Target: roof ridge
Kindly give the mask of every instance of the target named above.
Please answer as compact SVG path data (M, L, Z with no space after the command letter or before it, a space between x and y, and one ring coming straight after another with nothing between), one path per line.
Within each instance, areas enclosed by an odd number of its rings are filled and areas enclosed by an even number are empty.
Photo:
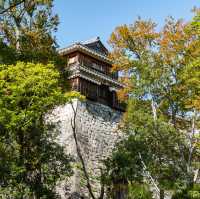
M77 47L79 47L88 51L93 54L97 55L99 57L103 58L105 60L110 62L110 59L106 56L102 54L97 52L97 51L91 49L85 45L84 45L80 43L75 43L71 45L64 48L58 49L58 53L64 53L68 51L71 51L69 50Z
M99 41L100 41L100 37L98 36L96 37L94 37L85 41L80 42L83 44L83 45L93 43Z

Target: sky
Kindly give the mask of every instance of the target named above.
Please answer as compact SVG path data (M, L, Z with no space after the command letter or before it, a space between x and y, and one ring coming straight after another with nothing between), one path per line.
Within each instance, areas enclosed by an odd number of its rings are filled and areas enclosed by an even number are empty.
M61 49L73 43L90 39L99 36L102 42L109 48L109 46L107 42L111 33L112 33L117 26L124 24L130 24L134 22L139 16L143 19L151 19L158 24L158 30L164 25L165 17L172 16L176 19L182 18L187 21L191 19L193 15L190 10L195 6L200 7L200 0L54 0L54 13L57 13L59 15L60 21L56 35L57 41Z

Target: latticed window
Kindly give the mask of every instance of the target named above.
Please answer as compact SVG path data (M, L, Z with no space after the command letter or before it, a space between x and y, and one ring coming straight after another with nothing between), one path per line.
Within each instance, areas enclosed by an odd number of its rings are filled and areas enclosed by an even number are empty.
M100 88L99 95L101 98L106 99L107 98L108 90L107 86L102 85Z

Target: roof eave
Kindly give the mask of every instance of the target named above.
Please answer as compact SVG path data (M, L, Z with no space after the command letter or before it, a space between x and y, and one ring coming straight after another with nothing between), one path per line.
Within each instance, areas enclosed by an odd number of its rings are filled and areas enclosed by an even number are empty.
M58 50L58 53L61 55L65 55L73 52L78 51L82 52L97 59L101 61L103 61L109 64L112 64L111 60L109 59L105 56L99 54L95 52L80 44L75 44L69 47Z

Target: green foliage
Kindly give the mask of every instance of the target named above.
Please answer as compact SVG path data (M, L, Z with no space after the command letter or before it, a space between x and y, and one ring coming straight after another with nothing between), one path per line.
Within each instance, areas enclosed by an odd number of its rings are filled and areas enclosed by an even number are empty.
M136 178L137 174L137 170L133 164L141 165L142 159L149 172L157 184L160 189L175 188L178 182L188 187L192 186L193 182L196 162L199 162L199 133L195 130L199 128L199 98L199 47L200 43L199 30L199 12L192 22L186 24L181 20L175 20L171 17L166 20L166 24L160 32L156 31L156 24L151 21L145 21L139 18L133 24L120 26L115 29L110 38L110 42L113 48L113 51L110 56L113 60L113 70L120 71L122 75L121 80L127 86L119 92L120 99L128 101L128 106L124 118L124 128L127 132L127 136L135 139L128 139L124 142L123 147L117 146L117 157L115 152L110 161L114 166L110 169L112 178L114 170L125 180L141 180ZM133 151L129 146L130 145L136 146ZM141 160L137 158L137 154L141 154ZM132 171L133 179L129 175ZM141 169L138 169L138 173L141 173ZM127 165L121 163L123 160ZM137 140L140 147L135 142ZM127 170L128 175L124 174ZM128 171L133 168L131 172Z
M53 34L57 29L58 21L58 16L53 14L52 15L53 0L49 0L45 1L38 0L34 1L30 0L23 1L18 5L19 1L14 0L10 1L6 0L3 6L6 12L2 14L2 18L0 26L1 30L0 54L0 63L10 64L14 64L18 61L38 63L49 64L47 63L52 63L56 65L61 75L59 81L64 91L68 90L69 86L66 80L69 72L65 68L67 60L58 55L56 50L57 46L55 38ZM12 9L5 9L11 7Z
M122 141L117 145L116 150L113 151L111 158L108 158L105 162L106 167L108 171L108 175L106 177L107 183L120 183L124 181L132 181L130 182L137 181L141 181L142 179L142 174L143 170L139 155L139 151L140 152L145 156L143 157L148 158L144 150L144 142L141 141L138 136L133 135L128 137L128 139Z
M58 132L55 127L49 124L45 124L44 119L45 114L56 105L64 103L69 99L69 93L66 97L59 86L59 79L60 75L54 65L50 64L45 65L19 62L15 65L0 65L0 129L0 153L3 158L0 164L0 182L1 186L0 193L3 198L7 197L18 198L26 196L26 198L32 197L41 198L55 198L55 187L57 182L71 175L70 158L65 154L63 149L60 145L56 143L56 137L58 136Z
M175 179L177 180L182 177L182 164L178 148L178 143L182 143L183 139L181 135L177 132L175 128L165 120L162 116L155 121L152 116L151 107L150 102L144 101L130 100L127 112L127 125L128 130L136 133L130 137L135 136L143 143L142 147L137 147L136 149L137 153L141 153L142 158L147 167L151 174L158 183L162 186L170 188L175 183ZM131 139L128 145L133 145L135 144Z
M16 59L16 53L15 49L13 49L9 47L4 43L0 40L0 64L10 64L14 63L14 62Z
M153 197L151 191L149 190L149 186L143 183L144 184L132 183L134 184L129 184L129 188L128 188L129 190L128 199L152 199Z
M35 119L35 115L41 117L45 111L59 103L64 102L64 98L61 91L58 86L60 74L51 63L46 65L29 63L26 63L20 62L15 65L0 65L1 91L1 104L5 104L8 111L3 112L4 115L9 114L9 124L9 128L12 128L12 122L15 129L15 122L19 122L24 124L23 127L25 130L29 128L29 124ZM13 110L13 112L9 112Z
M199 199L200 197L200 185L198 184L196 184L192 189L184 188L177 191L175 193L172 197L172 199L184 199L182 198L187 199Z
M13 0L9 1L5 0L0 8L6 11L2 14L0 27L1 31L0 54L0 150L0 154L2 158L0 164L0 197L5 198L57 198L55 191L55 186L60 180L65 179L72 174L70 163L71 158L67 156L62 147L55 142L59 132L52 124L46 124L44 118L47 112L57 105L62 104L75 98L81 96L76 93L69 94L64 94L68 87L66 80L67 72L64 67L67 61L60 58L56 50L57 45L53 33L56 31L58 23L58 16L52 14L53 0L19 1Z
M1 27L1 35L3 42L7 44L11 48L17 50L17 55L16 60L21 61L30 62L34 62L47 63L51 61L59 65L62 61L62 67L63 65L62 59L58 55L56 51L57 45L53 33L57 30L58 20L58 16L52 14L53 0L44 1L38 0L34 1L30 0L26 0L19 4L16 3L20 2L15 0L10 1L6 0L4 3L4 7L7 8L12 7L12 9L8 9L7 12L3 13ZM11 6L16 5L13 7Z

